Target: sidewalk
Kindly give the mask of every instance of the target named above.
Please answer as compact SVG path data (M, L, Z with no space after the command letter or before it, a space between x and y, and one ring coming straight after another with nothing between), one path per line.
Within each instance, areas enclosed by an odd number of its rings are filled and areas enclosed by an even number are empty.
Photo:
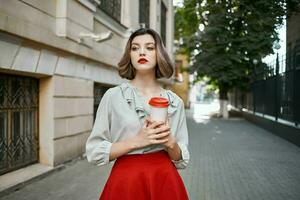
M242 119L221 120L217 119L207 121L196 119L203 122L198 124L191 120L188 121L188 125L190 134L190 140L191 162L188 169L181 173L189 192L191 200L294 200L300 200L300 148L246 121Z
M200 118L196 118L197 124L192 117L192 113L188 112L188 125L190 137L190 142L191 162L187 169L180 171L186 185L191 200L300 200L300 148L242 119L232 119L228 120ZM23 188L8 195L0 198L0 200L55 200L94 200L98 198L108 176L111 165L106 167L99 167L90 165L84 159L68 164L65 169L56 172L38 181L32 183Z

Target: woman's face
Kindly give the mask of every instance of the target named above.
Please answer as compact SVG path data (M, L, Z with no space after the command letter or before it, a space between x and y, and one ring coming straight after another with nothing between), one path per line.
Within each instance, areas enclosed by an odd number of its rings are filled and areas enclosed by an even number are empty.
M138 71L146 71L153 70L155 67L157 63L156 58L156 52L155 41L151 34L145 34L144 35L140 35L135 37L132 41L131 46L131 50L130 54L131 58L131 62L134 68Z

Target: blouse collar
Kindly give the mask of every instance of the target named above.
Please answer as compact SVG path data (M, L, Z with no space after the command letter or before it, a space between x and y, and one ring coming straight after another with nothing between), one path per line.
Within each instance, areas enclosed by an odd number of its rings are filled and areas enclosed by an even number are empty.
M142 101L141 100L141 96L140 98L137 89L129 83L121 83L123 84L119 85L123 96L126 100L130 107L136 111L140 119L144 118L146 115L150 115L149 114L146 109L145 109ZM163 91L165 92L161 93L163 98L164 97L168 99L170 103L170 107L169 105L167 112L169 117L174 114L177 109L179 104L179 101L176 97L175 99L175 94L169 90L165 90Z

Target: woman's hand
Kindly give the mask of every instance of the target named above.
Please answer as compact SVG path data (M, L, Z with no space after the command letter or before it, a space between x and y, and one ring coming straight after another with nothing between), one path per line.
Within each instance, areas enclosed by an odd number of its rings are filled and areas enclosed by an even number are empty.
M169 139L170 131L170 127L166 126L164 122L158 122L152 121L148 118L146 118L143 126L140 130L138 134L133 138L134 146L136 148L141 148L146 147L150 145L157 144L167 144Z
M166 150L169 156L172 160L177 161L182 159L181 150L177 142L175 137L173 135L169 134L166 136L167 142L163 143L164 147L165 145L165 150ZM166 124L162 125L170 129L169 125L169 121L167 120Z
M167 139L167 142L163 143L163 144L166 148L170 148L173 149L176 144L176 140L174 136L170 134L170 132L169 130L169 134L164 138ZM170 130L170 128L169 124L169 120L167 120L167 121L163 126Z
M109 160L113 160L125 154L134 150L149 146L155 144L161 144L165 146L165 150L168 152L169 156L172 160L181 160L181 151L174 137L170 134L170 130L169 123L159 122L154 122L147 118L145 121L143 126L137 135L132 138L122 141L116 142L112 144L110 153Z

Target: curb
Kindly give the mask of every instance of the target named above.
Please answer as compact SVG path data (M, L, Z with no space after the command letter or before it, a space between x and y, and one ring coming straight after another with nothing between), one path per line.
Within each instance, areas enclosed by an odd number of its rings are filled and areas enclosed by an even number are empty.
M23 182L19 183L15 185L5 189L1 191L0 192L0 198L4 197L4 196L8 195L13 192L17 191L21 189L27 185L34 182L42 179L45 178L55 172L60 171L66 168L66 165L62 164L64 165L59 165L48 171L44 173L31 178Z

